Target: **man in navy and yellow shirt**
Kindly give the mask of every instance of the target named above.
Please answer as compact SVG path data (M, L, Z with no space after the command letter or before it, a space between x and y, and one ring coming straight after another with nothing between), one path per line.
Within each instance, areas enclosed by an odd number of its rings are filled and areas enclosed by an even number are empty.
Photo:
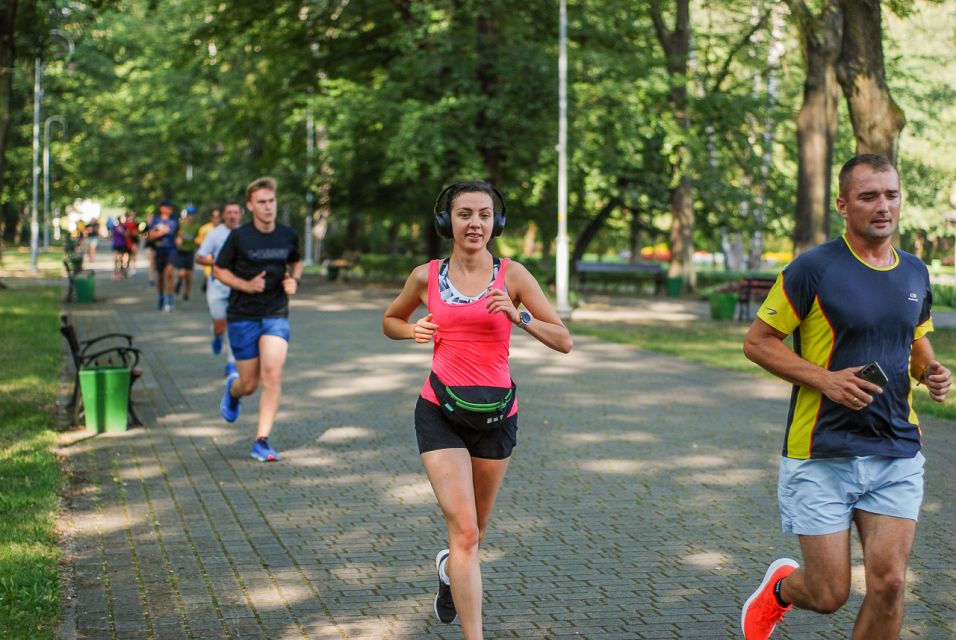
M853 158L841 168L837 208L846 221L845 234L798 257L781 273L746 337L743 349L749 359L793 384L778 489L783 529L799 536L805 566L785 557L772 563L759 587L744 604L740 623L746 640L766 640L791 606L828 614L837 611L848 600L850 585L850 526L855 522L863 542L867 592L855 624L853 639L897 638L902 624L906 569L923 492L923 462L920 425L911 407L911 381L925 384L933 400L943 402L952 381L951 372L936 360L927 335L932 330L930 281L926 267L918 258L891 246L899 221L901 198L898 172L885 157L866 153ZM855 375L868 363L877 362L887 378L883 386ZM792 333L793 351L782 341Z

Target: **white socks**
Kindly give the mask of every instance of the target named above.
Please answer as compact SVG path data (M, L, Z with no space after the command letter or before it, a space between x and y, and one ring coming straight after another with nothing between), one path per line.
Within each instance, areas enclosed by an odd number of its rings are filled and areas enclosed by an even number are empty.
M450 586L450 579L446 572L446 567L448 556L439 564L439 576L443 583Z

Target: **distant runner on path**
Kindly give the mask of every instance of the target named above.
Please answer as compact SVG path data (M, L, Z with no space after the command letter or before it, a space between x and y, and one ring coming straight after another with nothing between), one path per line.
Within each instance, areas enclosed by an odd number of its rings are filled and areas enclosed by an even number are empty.
M866 593L851 636L856 640L898 639L903 620L907 568L923 494L922 434L912 404L912 381L926 386L933 401L944 402L952 381L951 372L937 361L927 335L934 329L931 317L932 296L927 268L918 258L891 246L902 206L898 171L883 156L864 154L850 159L840 171L837 208L846 221L845 235L800 255L782 272L749 330L743 347L747 357L772 373L794 384L779 474L778 493L783 531L798 534L805 566L785 557L771 564L757 590L744 603L740 622L746 640L766 640L791 606L828 614L838 611L849 598L851 582L850 529L855 522L863 548ZM794 351L782 341L793 333Z
M239 417L241 397L255 393L261 382L262 388L259 403L258 432L251 451L251 457L264 462L279 460L279 454L270 444L268 439L273 428L281 397L281 377L287 355L290 336L288 313L288 296L296 293L303 269L298 244L298 235L292 228L276 223L276 181L269 176L252 181L246 190L247 207L253 214L252 222L239 227L229 235L215 262L213 277L232 288L227 311L229 340L236 362L237 372L228 376L219 410L226 421L233 422Z
M231 201L224 206L223 224L213 227L206 235L196 254L196 262L211 269L206 290L207 303L213 323L213 336L211 346L213 354L218 355L225 349L227 362L225 372L227 376L236 371L235 358L227 341L227 313L229 298L233 290L215 278L211 273L212 268L221 250L231 233L241 223L242 215L241 205L237 202Z
M196 219L196 208L191 206L186 208L186 214L180 221L176 244L177 251L175 261L178 272L175 292L179 294L182 289L183 300L188 301L191 292L195 259L195 253L198 246L197 236L200 226Z
M159 205L159 212L151 219L147 238L153 245L157 289L159 296L157 308L161 311L172 311L174 307L173 301L174 279L174 262L176 254L176 239L178 234L179 222L173 215L175 207L170 200L162 200Z
M439 584L433 611L441 622L452 623L459 616L465 640L482 639L482 582L478 553L517 438L517 397L508 364L511 332L515 325L550 348L567 354L573 346L570 335L534 278L523 265L491 255L486 246L505 227L506 211L501 195L488 183L475 181L452 184L437 196L434 223L439 234L454 241L450 258L417 266L407 279L403 290L384 313L383 333L393 339L413 339L420 344L433 344L433 370L425 381L415 409L415 428L422 462L447 523L450 548L439 551L435 561ZM421 304L427 306L428 314L413 324L408 319Z

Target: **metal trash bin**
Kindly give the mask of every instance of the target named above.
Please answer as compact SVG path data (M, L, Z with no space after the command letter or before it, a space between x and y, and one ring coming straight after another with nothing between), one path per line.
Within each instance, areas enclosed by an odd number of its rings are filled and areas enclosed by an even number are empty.
M128 408L131 371L124 367L95 367L82 369L79 374L82 398L84 408L86 428L88 432L94 433L126 431L128 427Z
M709 296L710 318L716 320L731 320L735 317L737 302L737 294L725 292L715 292Z
M675 298L680 297L683 290L684 278L679 276L677 277L668 277L666 281L666 296Z
M93 303L95 300L95 278L91 277L78 277L74 279L74 285L76 296L77 303Z

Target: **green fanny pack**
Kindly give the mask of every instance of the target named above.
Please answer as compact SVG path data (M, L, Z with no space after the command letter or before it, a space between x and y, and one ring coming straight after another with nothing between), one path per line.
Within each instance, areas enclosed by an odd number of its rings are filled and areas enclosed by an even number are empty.
M444 384L432 370L429 376L429 380L443 413L448 420L454 424L479 431L489 431L500 427L509 415L516 400L516 385L512 379L511 387L471 386L449 386Z

